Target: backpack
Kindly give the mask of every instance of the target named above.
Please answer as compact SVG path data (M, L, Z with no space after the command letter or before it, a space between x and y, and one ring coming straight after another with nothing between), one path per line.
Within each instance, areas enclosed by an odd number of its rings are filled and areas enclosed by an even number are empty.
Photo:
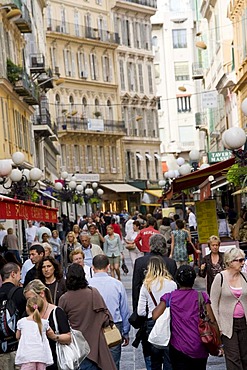
M0 354L5 353L16 351L18 345L18 341L16 338L16 331L17 323L19 312L17 308L15 303L12 298L14 294L19 287L12 287L8 293L0 292Z

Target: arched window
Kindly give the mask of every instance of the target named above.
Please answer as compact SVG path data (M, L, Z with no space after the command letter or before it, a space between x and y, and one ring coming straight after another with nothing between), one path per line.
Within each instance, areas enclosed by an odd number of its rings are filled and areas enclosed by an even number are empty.
M69 97L70 108L71 112L74 110L74 99L72 95Z
M87 118L88 114L86 113L88 113L87 100L85 97L83 97L82 102L82 118L85 118L83 119Z
M59 94L56 94L55 97L55 103L56 117L58 118L61 114L61 102Z
M113 111L111 103L111 102L108 98L107 103L107 116L110 121L113 121Z

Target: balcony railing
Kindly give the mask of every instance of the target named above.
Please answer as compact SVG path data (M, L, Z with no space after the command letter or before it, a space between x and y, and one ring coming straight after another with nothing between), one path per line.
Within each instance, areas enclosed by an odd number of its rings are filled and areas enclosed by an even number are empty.
M157 9L157 0L124 0L124 1L137 4L140 5L142 5L150 7Z
M204 69L201 63L193 63L192 66L192 78L193 80L198 79L203 79L204 75Z
M125 136L127 131L125 127L124 121L105 120L101 119L81 119L77 117L73 117L69 118L65 117L58 117L57 120L58 131L62 131L66 130L69 131L73 131L99 132L106 133L104 132L118 133Z
M24 4L22 4L21 8L22 16L16 20L14 21L21 33L31 33L32 31L32 27L30 14L28 9L26 5Z
M30 78L28 74L24 71L23 71L18 80L14 84L14 89L18 95L22 96L24 101L30 105L38 105L39 103L39 91L38 86L34 84L34 83Z
M118 33L113 33L109 31L99 29L95 28L82 26L67 22L60 22L62 21L51 19L47 27L47 31L55 32L57 33L64 34L81 38L86 38L104 42L109 43L114 43L118 44L120 43L120 39Z

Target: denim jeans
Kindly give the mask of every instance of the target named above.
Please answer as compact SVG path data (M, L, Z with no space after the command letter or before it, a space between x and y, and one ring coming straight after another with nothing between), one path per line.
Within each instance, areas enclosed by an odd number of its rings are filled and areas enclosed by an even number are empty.
M167 345L167 347L163 349L159 349L148 342L149 347L150 351L151 365L150 370L172 370L172 366L170 360L169 352L169 348ZM148 334L150 333L153 327L155 322L152 320L148 320L147 323L147 330ZM150 369L147 365L146 358L145 360L147 369Z
M100 369L97 364L87 358L85 359L84 359L80 366L81 367L77 370L100 370Z
M110 348L110 353L111 351L112 356L117 368L117 370L119 370L120 361L121 355L121 344L118 345ZM116 326L119 330L122 335L122 322L117 322L119 323L115 323Z

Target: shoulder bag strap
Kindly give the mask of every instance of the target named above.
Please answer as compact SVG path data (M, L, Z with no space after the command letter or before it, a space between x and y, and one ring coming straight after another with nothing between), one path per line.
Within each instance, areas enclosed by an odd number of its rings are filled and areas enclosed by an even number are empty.
M56 304L56 300L58 285L58 281L56 281L54 293L53 302L55 306Z
M157 302L152 292L150 291L149 293L153 302L155 306L157 306Z
M56 334L59 334L58 326L57 322L56 313L56 308L54 308L53 313L53 318L55 329Z
M246 278L242 272L240 272L241 275L245 281L247 284L247 282Z

